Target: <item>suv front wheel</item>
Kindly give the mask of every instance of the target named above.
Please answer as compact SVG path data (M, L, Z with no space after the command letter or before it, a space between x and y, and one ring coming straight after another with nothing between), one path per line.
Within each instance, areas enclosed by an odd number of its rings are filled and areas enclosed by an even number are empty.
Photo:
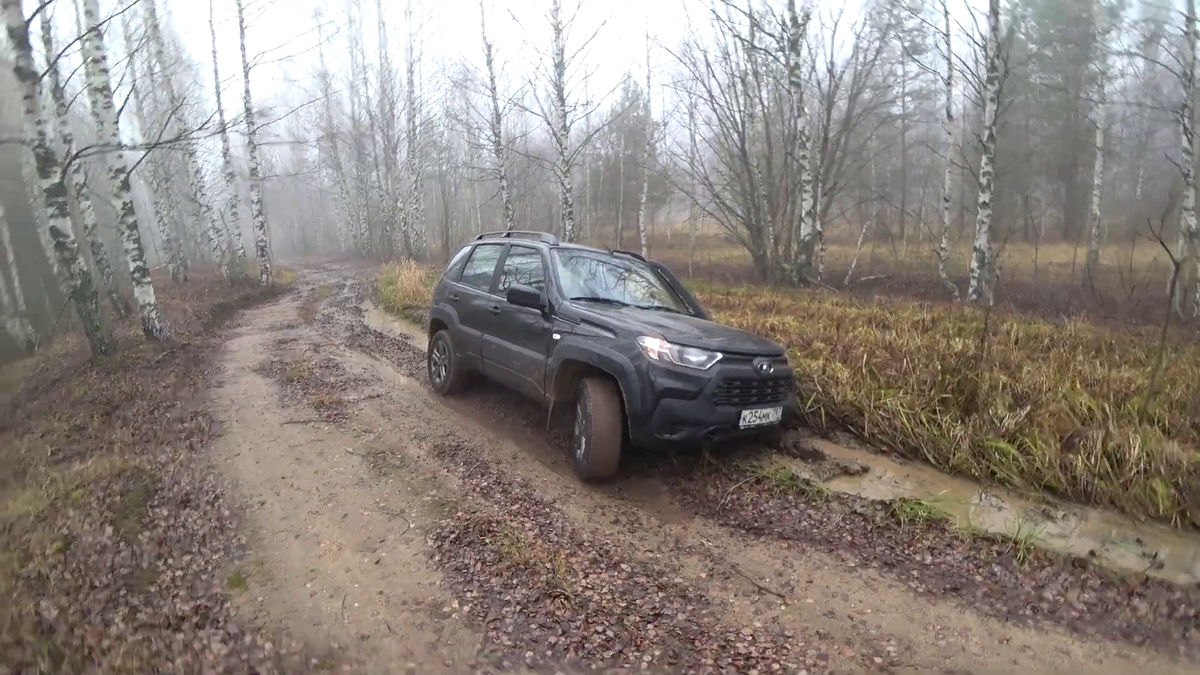
M440 330L430 340L427 353L427 368L429 381L433 389L439 394L446 395L457 393L461 388L466 374L461 367L457 359L452 343L446 330Z
M622 411L619 390L614 382L606 378L588 377L581 381L576 402L572 452L574 470L580 478L586 481L597 481L612 477L617 472L622 446Z

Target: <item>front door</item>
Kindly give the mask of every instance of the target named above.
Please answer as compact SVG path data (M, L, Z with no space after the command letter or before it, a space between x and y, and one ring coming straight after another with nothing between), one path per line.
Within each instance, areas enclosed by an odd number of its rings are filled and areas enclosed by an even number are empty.
M546 287L545 263L540 252L534 248L513 243L501 263L496 290L497 298L490 309L497 317L482 337L484 368L488 375L539 401L544 393L544 377L551 337L551 321L540 310L508 304L504 297L509 287L518 284L530 286L545 293Z
M501 300L494 294L495 271L505 245L504 243L477 245L466 262L459 280L447 291L447 299L455 305L461 327L454 345L456 353L465 363L484 370L481 358L482 348L482 336L491 330L495 322L496 314L487 308Z

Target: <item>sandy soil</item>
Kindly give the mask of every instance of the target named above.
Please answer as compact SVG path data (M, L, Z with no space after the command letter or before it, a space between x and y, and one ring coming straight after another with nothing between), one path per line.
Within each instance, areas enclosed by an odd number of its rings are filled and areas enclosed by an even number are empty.
M575 481L558 439L535 409L485 384L455 400L437 397L424 382L420 332L364 310L370 271L327 265L303 270L298 292L242 314L229 330L211 392L213 413L222 425L211 455L243 506L251 556L229 573L245 581L235 593L239 615L340 654L346 669L364 672L562 671L597 665L624 670L684 672L996 672L1195 673L1197 665L1172 659L1171 651L1096 640L1060 625L1000 621L950 597L932 597L848 550L810 549L785 539L752 535L699 514L668 482L632 466L610 485L589 488Z

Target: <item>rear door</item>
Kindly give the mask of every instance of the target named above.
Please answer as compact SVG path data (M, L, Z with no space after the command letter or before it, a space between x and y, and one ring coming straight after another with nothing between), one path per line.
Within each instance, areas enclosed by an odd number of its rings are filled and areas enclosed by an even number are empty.
M539 401L544 394L544 376L552 332L550 319L536 309L511 305L504 298L509 287L518 284L527 285L546 293L546 263L541 252L536 248L513 243L501 262L497 282L496 294L499 298L491 309L497 318L482 338L484 367L490 376Z
M466 260L460 277L456 280L450 280L445 299L456 307L461 329L453 335L455 352L466 364L483 371L483 363L480 357L482 349L482 337L490 328L495 319L495 313L488 310L499 298L493 294L496 278L497 264L506 245L502 243L485 243L477 245Z

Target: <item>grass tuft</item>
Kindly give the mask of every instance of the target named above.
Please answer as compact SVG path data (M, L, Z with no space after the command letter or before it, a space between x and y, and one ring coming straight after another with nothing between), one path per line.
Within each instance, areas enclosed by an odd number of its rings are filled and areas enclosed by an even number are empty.
M916 525L937 521L949 520L949 514L927 501L914 498L902 498L892 502L890 508L891 513L903 526Z
M410 261L403 261L386 266L379 280L380 303L384 310L394 315L402 317L420 325L425 323L430 302L432 289L438 275L436 271Z

